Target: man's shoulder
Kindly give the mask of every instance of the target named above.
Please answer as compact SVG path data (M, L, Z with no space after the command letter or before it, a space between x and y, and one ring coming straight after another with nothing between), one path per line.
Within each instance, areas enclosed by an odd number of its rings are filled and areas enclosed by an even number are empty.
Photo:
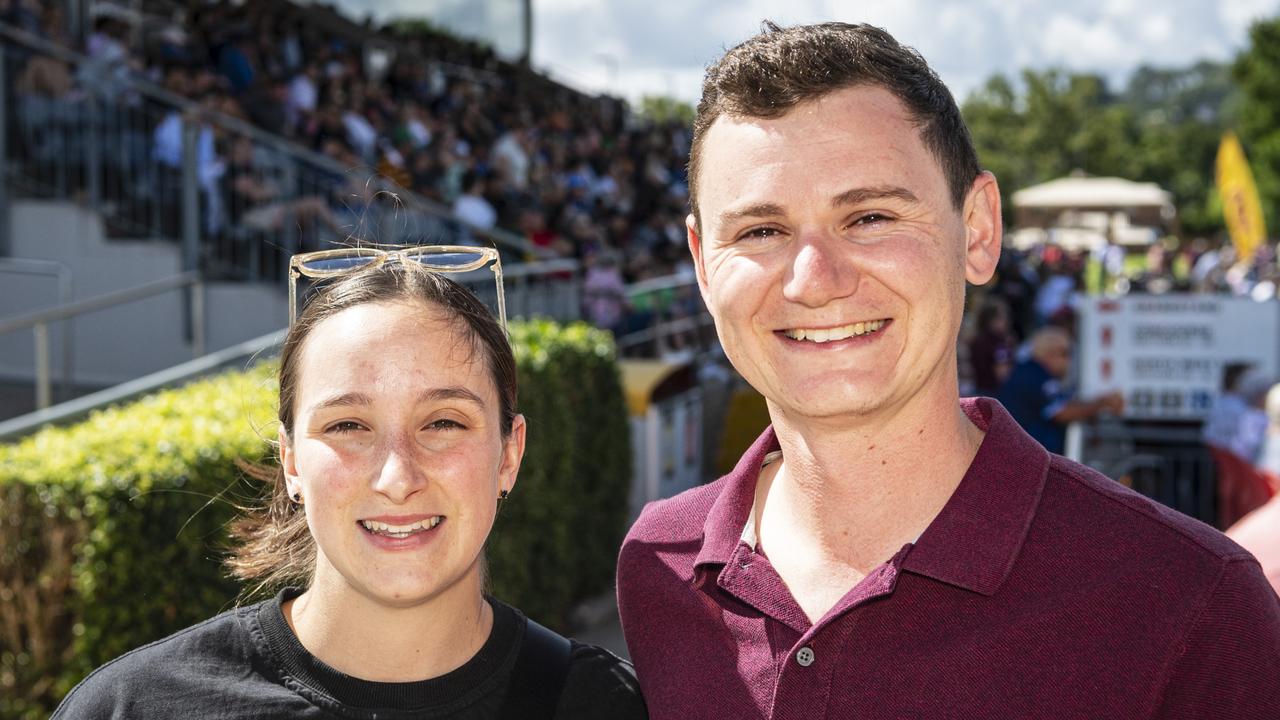
M250 661L251 647L247 626L257 605L234 609L123 654L96 669L82 680L62 702L53 718L112 717L126 707L142 712L154 705L151 700L161 700L177 686L188 683L194 677L211 686L219 683L218 677L231 665L242 668ZM232 676L242 676L244 672L232 670Z
M651 502L645 506L629 532L624 543L677 543L700 540L708 514L729 481L729 477L725 476L711 483L693 488L671 497Z
M1153 556L1176 557L1202 565L1206 571L1216 573L1223 563L1235 560L1251 560L1249 553L1217 530L1134 491L1091 468L1057 455L1051 456L1045 493L1062 493L1048 502L1042 503L1040 511L1058 515L1074 524L1090 526L1099 537L1108 537L1113 545L1121 546L1139 561L1145 561Z

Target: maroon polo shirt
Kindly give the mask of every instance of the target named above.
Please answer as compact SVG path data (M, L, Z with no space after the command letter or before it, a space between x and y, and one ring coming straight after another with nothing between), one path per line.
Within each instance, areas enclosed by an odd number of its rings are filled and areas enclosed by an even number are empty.
M728 475L717 482L647 506L624 542L618 568L619 605L626 638L651 715L658 720L704 718L966 718L1280 718L1280 603L1252 556L1214 530L1136 494L1099 474L1048 452L1023 432L999 404L986 398L961 401L970 420L987 432L974 461L949 501L921 537L867 575L819 623L811 625L766 557L742 540L761 462L779 443L768 429Z

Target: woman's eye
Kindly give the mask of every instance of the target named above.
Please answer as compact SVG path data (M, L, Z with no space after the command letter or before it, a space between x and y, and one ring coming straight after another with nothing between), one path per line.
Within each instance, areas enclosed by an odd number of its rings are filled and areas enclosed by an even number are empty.
M326 432L343 433L353 432L364 429L364 427L355 421L340 421L328 427Z
M461 423L451 419L445 419L443 418L430 422L427 427L434 430L444 430L465 429L465 426Z

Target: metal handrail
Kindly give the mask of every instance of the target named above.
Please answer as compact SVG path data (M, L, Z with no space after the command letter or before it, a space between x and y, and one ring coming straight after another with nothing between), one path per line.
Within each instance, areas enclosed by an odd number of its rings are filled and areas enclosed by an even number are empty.
M34 334L36 375L36 406L40 411L50 406L52 400L48 327L49 323L72 318L85 313L101 310L185 287L192 287L190 308L193 356L198 358L205 354L205 323L203 283L197 272L187 272L145 284L112 292L51 308L29 312L0 321L0 334L31 328Z
M246 136L255 142L270 146L278 151L339 175L344 175L352 169L327 156L260 129L239 119L203 107L189 99L178 95L146 79L130 73L125 81L130 89L153 100L176 107L182 111L196 113L210 122L234 133ZM488 229L472 225L454 217L451 211L442 204L419 195L399 186L380 176L373 178L378 190L397 196L433 215L466 226L473 232L500 246L534 257L546 257L549 253L515 233L497 228ZM4 23L0 22L0 39L11 41L52 56L77 67L91 61L86 56Z
M196 284L201 280L197 272L186 272L133 287L115 291L50 308L28 312L0 321L0 334L21 330L38 324L67 319L74 316L145 298L164 292Z
M58 290L58 304L63 305L71 302L72 292L72 271L65 263L48 260L0 257L0 273L13 273L53 277L57 280ZM71 324L67 323L63 328L62 353L63 364L60 381L61 389L64 396L69 394L72 386L74 337Z
M282 329L209 354L175 366L50 407L0 422L0 441L10 441L36 431L45 425L71 422L84 417L94 410L108 405L121 403L164 388L179 385L222 370L276 354L288 331Z
M697 284L696 276L685 273L679 273L670 275L639 281L626 286L626 294L630 299L645 294Z

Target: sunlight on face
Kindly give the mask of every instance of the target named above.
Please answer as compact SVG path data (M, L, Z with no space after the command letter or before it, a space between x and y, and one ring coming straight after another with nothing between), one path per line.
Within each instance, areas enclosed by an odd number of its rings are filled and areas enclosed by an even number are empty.
M467 328L436 305L396 302L358 305L325 319L312 329L300 354L294 437L282 437L282 460L291 490L303 493L309 528L319 549L313 589L352 599L355 595L394 607L413 606L447 594L480 593L479 562L482 547L493 523L499 490L512 487L523 446L523 420L518 418L508 441L501 437L498 394L482 350L474 344Z
M727 355L744 377L779 409L799 416L822 417L868 413L903 402L928 388L954 382L954 345L963 308L966 273L966 227L963 214L955 208L939 164L920 139L918 128L895 97L879 87L853 87L802 104L774 119L720 117L705 135L699 184L702 235L690 217L691 243L703 291Z

